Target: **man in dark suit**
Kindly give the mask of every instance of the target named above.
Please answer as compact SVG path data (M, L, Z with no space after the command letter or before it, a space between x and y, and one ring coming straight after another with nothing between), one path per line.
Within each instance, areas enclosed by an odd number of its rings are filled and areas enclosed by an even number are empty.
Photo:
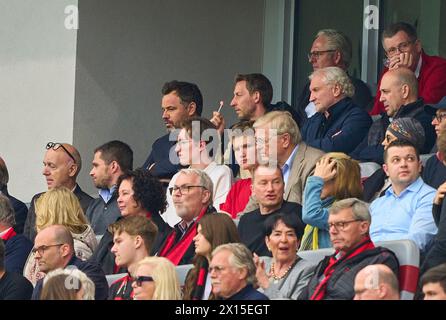
M14 227L16 233L23 234L24 225L27 217L28 211L26 204L16 198L12 196L8 193L7 185L9 181L9 175L8 170L6 164L0 156L0 193L6 196L9 200L14 210L15 214L15 219L16 223Z
M44 166L42 174L44 175L46 180L48 189L51 189L55 187L64 186L73 192L79 200L82 208L85 213L93 198L81 190L79 186L76 182L77 177L81 169L82 163L80 154L74 146L66 143L57 143L49 142L46 146L47 151L46 151L43 162ZM32 242L36 235L35 225L36 217L34 204L37 199L42 193L40 193L33 196L24 229L24 233Z

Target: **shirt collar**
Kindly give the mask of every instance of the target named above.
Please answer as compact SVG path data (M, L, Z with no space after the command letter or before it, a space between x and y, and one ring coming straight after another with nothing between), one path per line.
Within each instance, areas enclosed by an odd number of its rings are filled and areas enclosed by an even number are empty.
M8 234L8 231L11 231L9 230L13 228L11 227L2 232L0 232L0 238L4 236L7 232Z
M398 197L401 197L404 193L409 192L418 192L424 183L420 175L418 178L405 189L402 191ZM391 186L385 191L386 195L387 195L391 194L397 197L393 190L393 187Z
M117 187L117 185L113 185L110 189L99 189L99 194L103 200L107 203L112 197Z
M284 171L289 168L291 168L291 166L293 162L297 152L298 146L299 145L296 145L291 154L285 163L282 167L283 172Z

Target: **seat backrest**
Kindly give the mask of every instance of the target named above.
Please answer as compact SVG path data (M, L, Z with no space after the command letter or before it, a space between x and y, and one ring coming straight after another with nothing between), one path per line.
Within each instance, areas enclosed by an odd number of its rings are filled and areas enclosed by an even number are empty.
M180 286L182 286L184 285L187 274L189 271L193 266L193 264L188 264L184 265L180 265L176 266L176 270L179 280Z
M371 176L374 173L382 167L377 163L373 162L365 162L359 164L361 173L361 178L367 178Z
M324 248L326 249L298 251L297 255L299 256L305 260L306 260L315 264L317 264L326 256L332 255L334 253L334 249L332 248Z
M118 274L114 274L106 275L106 279L109 287L110 287L112 283L121 278L125 277L128 274L126 273L120 273Z
M399 271L399 276L400 296L401 300L413 300L417 287L419 274L420 254L417 245L411 240L394 240L392 241L388 241L376 242L375 245L384 247L394 252L400 264Z
M420 154L420 159L423 165L424 166L425 166L428 159L435 155L435 153L431 153L429 154Z

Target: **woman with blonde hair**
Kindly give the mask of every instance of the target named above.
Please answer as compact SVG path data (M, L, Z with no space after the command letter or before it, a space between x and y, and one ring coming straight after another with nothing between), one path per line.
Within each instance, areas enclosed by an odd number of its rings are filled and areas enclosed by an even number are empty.
M314 174L308 178L304 191L304 196L302 212L302 220L307 224L302 241L301 245L299 250L314 250L331 247L328 223L328 208L336 201L348 198L362 198L362 193L361 176L359 163L343 153L332 152L325 155L317 162Z
M97 240L93 230L89 224L78 199L70 190L65 187L57 187L49 190L40 196L35 203L36 223L35 227L37 232L51 225L62 225L68 228L72 235L74 240L74 247L76 256L82 260L88 260L97 246ZM24 276L34 285L43 275L39 273L38 265L33 256L32 252L29 256L24 269Z
M134 290L134 300L180 300L182 299L179 281L174 264L166 258L154 256L152 257L147 257L141 260L138 264L132 286Z
M40 300L95 300L95 285L91 279L83 272L75 268L71 268L63 269L59 268L48 273L44 278L42 291L40 296Z

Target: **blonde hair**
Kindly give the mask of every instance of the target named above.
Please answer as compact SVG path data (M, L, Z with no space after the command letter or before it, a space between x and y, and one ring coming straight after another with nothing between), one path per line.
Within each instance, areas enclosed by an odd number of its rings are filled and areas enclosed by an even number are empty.
M83 293L82 300L95 300L95 285L91 279L83 272L76 268L68 268L64 269L58 268L48 273L44 278L42 292L40 298L42 300L75 300L80 289L83 289Z
M173 263L169 259L162 257L154 256L152 257L147 257L141 260L138 264L138 268L143 265L147 265L153 267L151 277L153 278L155 285L155 289L153 297L153 300L181 300L182 296L179 282L175 267Z
M360 167L358 161L354 160L346 154L338 152L332 152L326 154L322 157L323 159L328 158L335 162L336 175L334 179L334 193L333 195L336 200L340 200L348 198L362 198L362 191Z
M301 134L298 126L294 120L289 112L285 111L271 111L262 116L255 121L252 127L257 130L260 126L268 125L269 129L277 130L277 135L288 133L290 135L290 139L294 145L299 144L302 140Z
M78 199L70 190L65 187L56 187L46 192L37 199L35 203L36 219L36 230L38 232L46 227L53 225L62 225L68 228L69 231L76 234L84 232L88 226L88 222Z

